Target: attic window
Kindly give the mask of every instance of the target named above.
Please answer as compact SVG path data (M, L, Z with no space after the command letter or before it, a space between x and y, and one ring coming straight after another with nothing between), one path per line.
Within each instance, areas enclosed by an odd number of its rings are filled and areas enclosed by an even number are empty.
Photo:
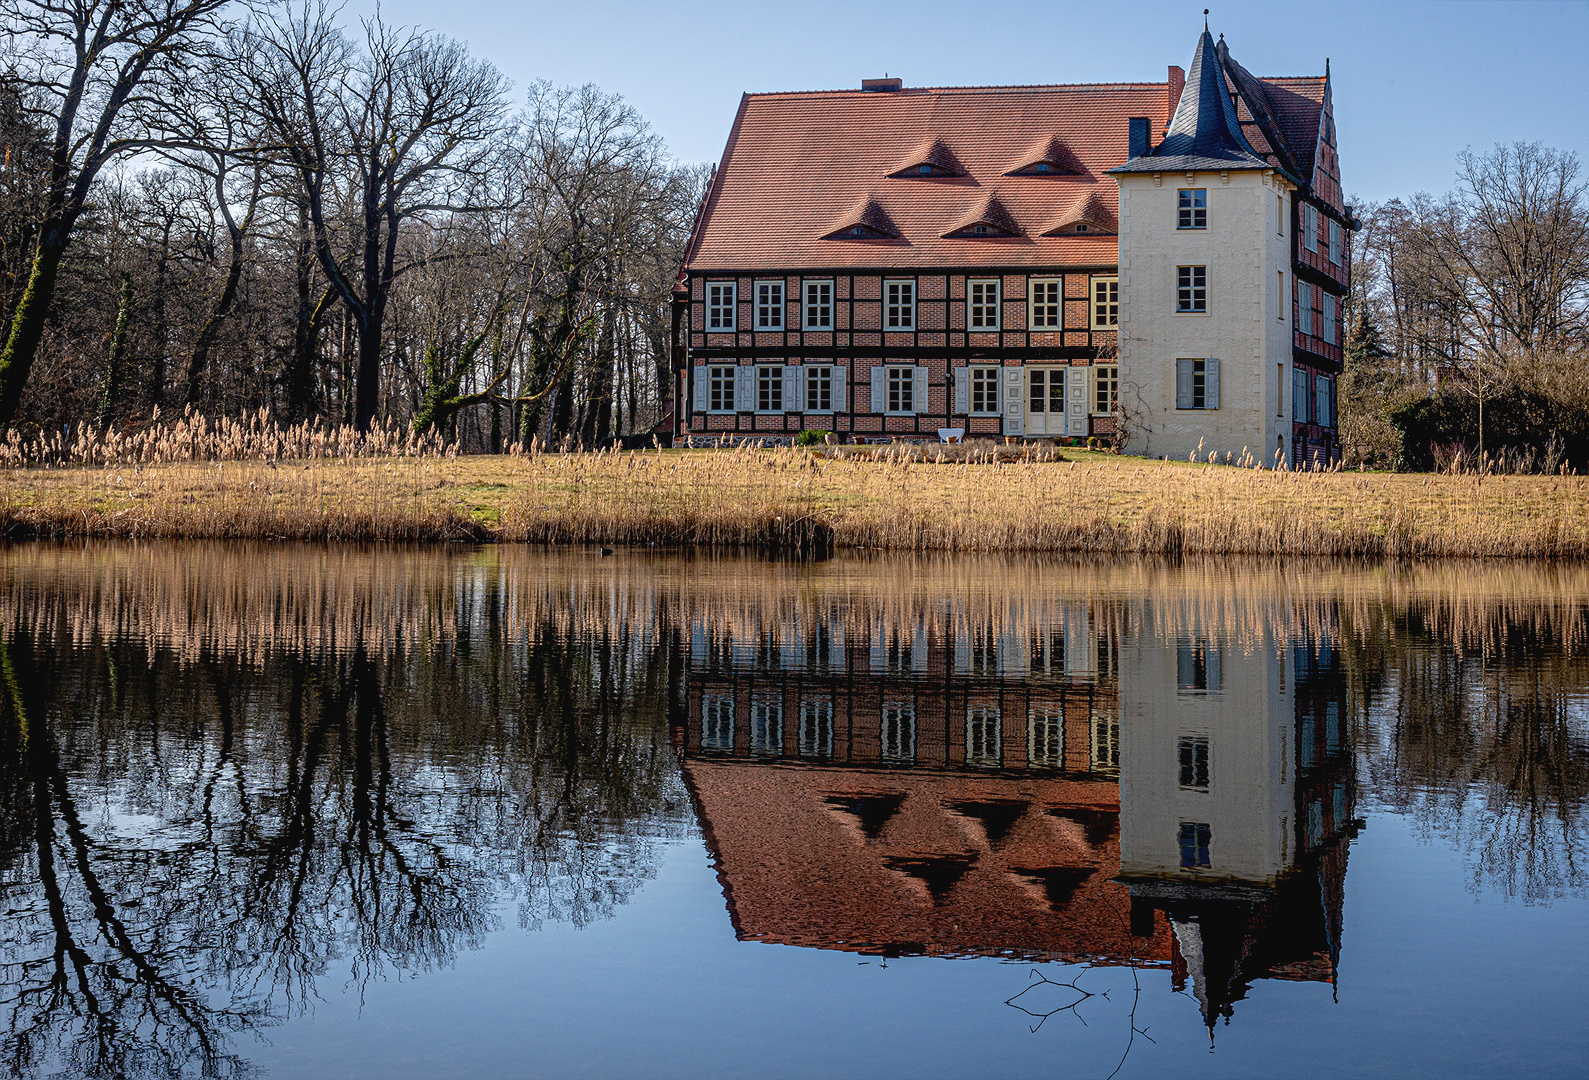
M1079 171L1047 158L1034 161L1011 171L1006 175L1019 176L1038 176L1071 177L1080 175Z
M915 178L919 177L950 178L964 176L963 172L945 167L944 165L932 162L922 162L908 167L892 174L892 178Z
M1089 226L1085 223L1078 223L1075 227L1075 231L1078 233L1085 233L1089 231Z
M885 238L885 234L878 230L864 225L855 225L844 231L843 235L848 238L873 239Z
M946 238L1007 238L1018 234L1012 231L984 222L977 222L947 233Z

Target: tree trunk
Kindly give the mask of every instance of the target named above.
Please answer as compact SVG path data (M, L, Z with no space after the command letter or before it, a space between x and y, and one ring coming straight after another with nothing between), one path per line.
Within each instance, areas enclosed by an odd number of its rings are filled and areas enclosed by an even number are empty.
M39 345L70 230L69 224L53 220L41 230L26 288L12 318L4 348L0 352L0 428L9 427L15 415Z
M132 297L131 274L124 272L118 302L117 316L107 356L103 393L98 418L98 425L101 431L108 430L113 419L123 380L127 333Z

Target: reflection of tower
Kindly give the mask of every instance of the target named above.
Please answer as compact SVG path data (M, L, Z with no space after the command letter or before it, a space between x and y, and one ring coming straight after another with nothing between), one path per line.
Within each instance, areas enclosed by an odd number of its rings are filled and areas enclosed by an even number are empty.
M1139 632L1121 651L1121 877L1129 884L1134 906L1164 911L1174 930L1173 974L1194 996L1210 1029L1257 978L1333 981L1339 953L1340 909L1351 815L1351 758L1344 734L1345 685L1334 650L1323 644L1283 644L1273 634L1246 628L1239 635L1207 621L1202 610L1147 605Z

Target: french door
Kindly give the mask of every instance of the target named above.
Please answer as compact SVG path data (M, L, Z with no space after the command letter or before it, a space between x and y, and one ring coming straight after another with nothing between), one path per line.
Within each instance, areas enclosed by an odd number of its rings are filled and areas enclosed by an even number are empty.
M1027 413L1026 434L1030 436L1062 436L1066 434L1066 382L1067 368L1028 367L1027 372Z

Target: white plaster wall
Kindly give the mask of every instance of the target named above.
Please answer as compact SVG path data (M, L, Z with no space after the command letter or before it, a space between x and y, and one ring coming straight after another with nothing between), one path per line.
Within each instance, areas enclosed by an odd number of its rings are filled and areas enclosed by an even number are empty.
M1286 236L1277 235L1276 193L1284 193L1290 205L1289 183L1269 172L1213 173L1120 175L1120 259L1121 319L1119 341L1121 392L1125 409L1134 419L1127 452L1185 460L1195 450L1203 460L1211 453L1239 458L1244 451L1272 465L1277 435L1289 444L1290 268ZM1176 359L1216 356L1220 361L1220 407L1215 410L1176 410ZM1176 313L1177 266L1207 265L1210 309L1206 315ZM1207 189L1208 229L1177 229L1177 191L1187 187ZM1284 295L1276 285L1276 270L1286 271ZM1276 378L1276 363L1284 364L1283 378Z
M1294 865L1296 854L1290 835L1295 778L1290 763L1294 709L1289 652L1279 650L1272 636L1261 632L1238 640L1219 629L1202 626L1194 605L1148 605L1134 639L1122 643L1119 690L1121 706L1121 874L1167 880L1273 885ZM1202 636L1220 649L1222 682L1219 693L1181 692L1178 687L1177 638ZM1207 791L1179 788L1179 741L1182 735L1205 735L1210 742L1210 784ZM1179 826L1185 820L1211 826L1210 868L1180 867Z

